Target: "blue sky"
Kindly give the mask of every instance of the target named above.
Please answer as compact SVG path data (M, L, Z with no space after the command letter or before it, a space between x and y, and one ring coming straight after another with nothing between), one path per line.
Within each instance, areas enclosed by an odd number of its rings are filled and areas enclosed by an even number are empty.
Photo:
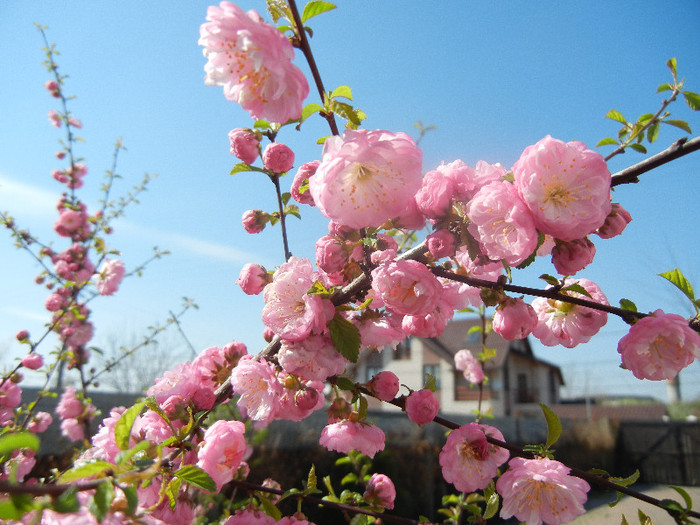
M96 206L102 174L110 165L114 141L121 136L127 148L118 162L124 192L148 172L160 175L116 229L111 241L131 267L146 259L155 245L173 254L151 265L142 278L126 281L117 296L94 302L95 345L115 336L136 334L179 308L181 296L193 297L201 308L183 319L183 328L198 350L237 338L254 351L261 346L260 297L247 297L233 284L244 262L257 262L272 268L283 260L277 227L251 237L240 226L241 213L250 208L274 209L273 186L256 174L227 175L235 160L228 153L227 131L252 124L248 114L222 96L221 89L203 85L204 58L196 41L208 2L125 1L117 3L74 1L57 7L11 0L0 4L0 105L4 124L0 129L0 207L45 240L49 238L61 187L49 175L62 164L52 157L62 133L49 125L45 114L55 103L42 86L49 77L43 67L42 39L33 22L49 25L48 38L58 46L60 71L68 76L66 91L77 96L70 108L84 124L77 150L91 169L82 196L89 205ZM700 92L700 47L697 34L700 6L697 2L475 2L353 1L311 21L315 33L311 43L327 89L346 83L352 87L356 105L369 114L364 126L416 134L413 123L419 120L438 127L423 139L424 171L459 158L473 166L479 159L511 166L525 147L548 134L563 140L581 140L593 148L597 141L618 131L616 125L602 117L614 107L631 119L657 109L662 99L655 87L671 79L664 63L674 55L687 89ZM696 203L700 155L695 154L642 177L642 183L619 188L614 197L630 211L634 219L623 237L597 242L597 261L579 275L597 282L613 304L625 296L646 312L657 308L690 316L689 304L656 274L677 267L700 289ZM535 347L536 355L563 367L568 396L599 392L649 394L665 400L665 384L634 380L631 373L617 369L616 341L627 331L623 322L614 319L588 344L572 349ZM13 249L7 235L0 245L5 277L0 283L0 347L8 364L18 351L11 338L22 327L38 334L46 317L42 309L46 291L32 283L38 269L27 255ZM303 222L290 220L291 248L296 255L312 256L315 239L327 230L316 209L303 208ZM320 119L309 121L299 133L289 129L278 138L295 149L298 164L321 157L315 138L328 133ZM700 366L697 362L681 375L685 398L700 397ZM538 285L537 275L555 271L544 259L529 271L514 274L515 284ZM699 131L700 119L679 102L670 111ZM630 153L614 158L609 167L614 172L644 158ZM661 149L683 134L668 126L651 152ZM264 11L263 0L239 2L242 8Z

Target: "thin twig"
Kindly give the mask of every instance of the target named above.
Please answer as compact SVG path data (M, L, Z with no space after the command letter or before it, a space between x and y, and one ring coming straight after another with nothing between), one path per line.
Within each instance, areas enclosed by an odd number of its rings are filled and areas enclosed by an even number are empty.
M612 179L611 187L623 184L639 182L638 176L644 173L652 170L662 165L700 149L700 137L695 137L691 139L683 138L677 140L668 148L659 153L625 169L613 174Z

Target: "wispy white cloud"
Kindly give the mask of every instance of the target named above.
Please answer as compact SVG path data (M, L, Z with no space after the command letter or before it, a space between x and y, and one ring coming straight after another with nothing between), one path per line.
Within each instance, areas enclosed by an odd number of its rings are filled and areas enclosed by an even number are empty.
M49 217L53 218L56 214L55 206L59 197L58 193L49 191L36 186L19 182L4 174L0 173L0 209L6 210L18 216L40 218Z
M228 245L203 240L194 236L151 228L136 224L127 220L120 220L118 226L120 232L127 231L131 237L140 237L157 243L158 247L163 249L183 251L199 256L226 262L241 263L254 262L272 265L269 261L262 260L261 255L236 249Z

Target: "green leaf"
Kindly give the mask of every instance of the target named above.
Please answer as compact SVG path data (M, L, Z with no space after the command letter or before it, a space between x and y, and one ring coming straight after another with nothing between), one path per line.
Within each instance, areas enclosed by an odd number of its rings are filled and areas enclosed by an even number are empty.
M167 485L165 491L167 497L169 501L170 510L174 510L177 504L177 500L181 484L181 480L177 478L173 478Z
M678 288L690 301L694 303L695 299L693 287L678 268L673 269L675 270L668 271L657 275L666 279Z
M25 513L29 512L33 508L31 496L25 494L23 495L18 494L11 497L12 498L0 499L0 519L13 520L20 520Z
M425 389L429 390L434 393L437 391L437 382L436 377L430 374L424 374L426 375L426 379L425 383L424 388Z
M341 482L341 486L343 486L356 483L358 479L357 475L353 472L347 474L342 478Z
M301 120L302 122L306 120L310 115L314 114L323 110L323 107L317 103L310 103L305 106L302 111Z
M208 492L215 492L217 488L216 484L209 474L200 468L193 465L186 465L177 470L174 475L193 486L194 486Z
M669 59L666 64L667 66L670 70L674 78L675 79L677 75L677 61L675 57Z
M645 154L647 153L647 149L642 145L637 143L634 143L629 145L632 149L638 152Z
M486 509L485 507L483 518L487 520L491 518L495 515L498 510L499 506L499 497L498 493L494 491L487 499Z
M670 488L674 490L679 493L679 494L683 499L686 505L686 509L683 509L688 511L692 510L692 503L693 505L692 499L688 493L682 488L677 486L670 486Z
M348 320L338 314L329 322L328 326L333 344L340 354L350 361L356 363L359 356L359 352L361 340L360 334L358 328Z
M671 85L667 83L663 84L661 84L657 89L657 93L662 93L660 92L668 91L672 89Z
M623 115L618 111L613 109L608 112L605 116L605 118L609 118L609 119L617 121L623 124L627 124L627 121Z
M678 512L679 513L683 513L685 510L682 505L678 502L674 500L670 499L662 499L659 503L660 507L670 511Z
M259 120L254 123L254 127L257 129L268 129L271 127L269 122L265 120Z
M0 457L12 454L15 450L24 449L30 449L36 452L39 450L40 444L40 440L36 435L29 432L14 432L16 433L6 434L0 437Z
M651 120L655 116L651 113L647 113L640 116L637 122L643 124L645 124Z
M277 522L282 518L281 512L271 501L268 497L262 497L258 498L264 510L267 515L273 517Z
M307 477L307 483L306 488L304 492L308 495L315 491L317 487L317 477L315 471L315 465L312 464L311 468Z
M61 513L68 513L77 512L80 508L80 504L77 498L77 489L74 487L70 487L65 491L53 500L52 510Z
M619 300L619 303L621 308L628 311L637 312L638 310L636 304L630 300L623 298Z
M619 143L618 141L612 138L608 137L603 139L597 143L596 147L598 147L606 145L618 145Z
M349 391L354 391L356 387L354 382L350 378L342 376L336 378L335 385L342 390Z
M332 3L320 0L314 0L305 5L301 17L302 23L304 23L311 18L318 15L336 8L336 5L332 4Z
M134 455L149 448L152 444L148 441L145 440L140 442L135 446L131 449L119 452L116 457L116 462L120 465L122 465L129 461Z
M331 98L335 98L339 97L346 98L352 101L352 92L350 87L346 85L341 85L333 90L331 93Z
M653 522L649 516L644 513L641 509L638 509L638 517L640 524L641 525L653 525Z
M60 476L60 481L66 483L78 479L104 475L107 472L115 470L116 466L108 462L100 460L95 460L69 469Z
M127 450L129 445L131 430L135 420L146 405L146 401L142 401L135 404L124 412L115 426L114 432L115 436L115 441L120 450Z
M112 500L114 499L114 490L111 481L105 481L97 486L94 496L91 499L88 506L91 513L96 519L98 523L101 523L110 508Z
M651 143L655 142L658 136L659 130L659 124L658 122L656 123L651 125L647 130L647 140Z
M251 166L242 162L235 165L230 172L230 175L234 175L239 173L252 171L257 172L261 172L265 173L265 170L257 167Z
M700 110L700 95L694 92L684 91L683 95L687 104L692 110L696 111Z
M359 406L358 411L358 413L359 419L363 421L367 418L368 404L367 398L364 396L360 395L358 401Z
M564 292L573 292L581 294L589 298L592 298L591 295L584 287L577 283L575 283L564 287L559 291Z
M138 496L136 487L129 485L125 486L122 486L122 490L126 499L127 503L127 515L133 515L138 507Z
M545 449L549 449L560 437L562 430L561 423L558 416L548 407L540 402L540 406L544 414L547 423L548 433L547 441L545 445Z
M691 129L687 122L680 120L675 120L671 119L673 120L663 120L664 123L667 124L674 126L683 130L687 132L688 133L692 134L692 130Z
M544 275L539 276L539 279L543 280L547 283L553 286L557 286L560 285L559 279L551 275L547 274L542 274Z

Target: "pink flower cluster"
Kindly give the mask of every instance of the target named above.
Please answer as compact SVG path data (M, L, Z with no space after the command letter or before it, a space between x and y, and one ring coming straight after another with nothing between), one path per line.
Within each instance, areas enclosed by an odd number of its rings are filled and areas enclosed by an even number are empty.
M223 1L217 6L210 6L207 11L207 22L201 25L199 44L204 47L203 54L207 58L205 84L223 86L225 98L240 104L254 119L264 119L281 124L301 116L302 104L310 89L301 70L292 63L294 56L293 47L280 31L263 21L259 14L252 10L245 12L231 2Z
M74 442L85 438L85 427L94 416L96 409L93 405L77 395L76 390L72 387L66 387L55 410L61 419L61 424L60 426L62 434Z

